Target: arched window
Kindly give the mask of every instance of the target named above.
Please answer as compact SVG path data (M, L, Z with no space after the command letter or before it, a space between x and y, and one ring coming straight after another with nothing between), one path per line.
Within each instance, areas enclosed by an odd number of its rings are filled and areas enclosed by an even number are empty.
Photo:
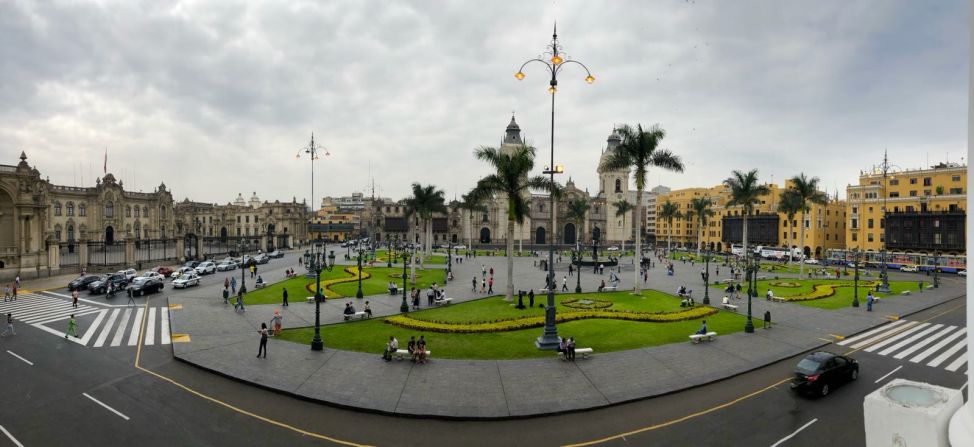
M74 216L74 206L73 202L68 202L66 208L67 212L67 216Z
M114 213L114 207L113 202L109 200L110 201L106 201L105 206L105 212L104 210L105 217L109 218L113 217Z
M615 191L616 193L620 193L622 192L621 183L621 179L616 179L615 182Z
M68 223L67 228L67 241L70 242L74 241L75 237L74 228L73 224Z
M134 210L135 213L135 217L138 218L140 217L140 209L137 205Z
M82 217L86 216L86 206L84 203L80 203L82 204L79 204L78 209L79 216L83 216Z
M141 233L141 224L137 221L134 226L134 236L137 240L140 237ZM138 211L138 209L136 206L136 211Z
M147 218L149 217L149 212L147 207L143 206L143 216Z
M128 205L126 205L125 210L125 217L129 218L130 216L131 218L131 207Z
M163 219L165 218L166 214L166 207L164 206L160 206L160 218Z
M59 202L55 202L54 207L54 215L57 216L61 216L62 210L61 203Z
M61 241L62 235L62 228L60 224L55 225L55 239L59 242Z

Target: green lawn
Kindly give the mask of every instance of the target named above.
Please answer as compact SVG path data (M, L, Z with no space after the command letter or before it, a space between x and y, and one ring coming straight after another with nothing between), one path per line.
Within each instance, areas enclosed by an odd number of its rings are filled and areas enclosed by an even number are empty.
M843 279L839 281L822 279L814 280L801 280L784 278L777 280L761 280L757 282L757 299L765 299L769 285L775 296L785 297L808 294L812 292L815 285L820 284L826 285L839 283L844 284L853 282L851 280ZM855 292L853 287L836 287L834 295L818 299L799 301L793 301L797 304L825 309L836 309L850 306ZM906 290L910 290L912 294L918 292L917 283L905 281L890 281L891 292L888 296L895 296ZM861 305L865 307L865 297L870 290L874 290L874 286L860 285L858 294ZM800 287L788 287L770 284L775 282L784 283L798 283ZM711 286L723 290L727 284L719 284ZM860 281L865 282L876 280L874 278ZM719 300L722 295L710 298ZM742 292L747 289L745 283ZM881 297L885 295L875 295Z
M313 293L306 291L305 286L309 284L314 284L314 278L306 279L302 274L297 277L274 283L260 289L254 289L251 282L250 288L244 299L245 304L272 304L281 303L282 291L285 287L288 291L289 297L289 301L303 301L308 296L313 296ZM346 273L339 266L331 271L323 270L321 273L321 280L324 281L330 279L341 278L351 276Z
M463 334L427 333L386 324L382 318L332 324L321 327L321 334L327 346L340 349L380 354L390 335L397 337L403 347L410 336L425 335L429 348L436 358L487 359L511 359L545 357L554 354L535 349L534 340L541 334L542 328L536 328L494 333ZM578 347L593 347L597 353L630 349L687 341L687 336L699 328L700 320L663 323L600 319L591 319L558 324L559 335L566 337L575 337ZM539 308L517 310L497 296L476 301L409 313L413 319L460 322L486 321L542 314L543 310ZM627 309L651 312L680 310L678 298L659 292L647 290L642 297L623 292L596 294L565 294L556 296L558 311L568 311L560 302L579 298L612 301L611 309L623 310ZM720 311L716 314L706 317L709 329L724 334L742 331L745 318L735 313ZM281 338L298 343L309 343L313 333L313 328L297 328L284 331ZM544 297L536 297L536 306L543 301Z
M430 256L426 256L417 251L416 255L422 257L424 265L439 264L447 264L447 256L438 254L434 254ZM376 265L387 263L387 258L388 250L382 249L375 251L376 261ZM396 251L396 260L401 267L402 264L402 252ZM363 263L365 262L363 257Z
M372 277L362 280L363 295L371 295L388 294L388 283L393 280L398 287L402 287L402 280L401 276L403 271L402 267L396 268L379 267L377 263L377 267L363 268L363 272L369 273ZM416 285L409 284L410 269L407 267L407 287L427 288L435 282L440 285L445 284L446 271L442 269L416 269ZM354 297L358 289L357 281L332 285L330 288L339 294L348 297Z

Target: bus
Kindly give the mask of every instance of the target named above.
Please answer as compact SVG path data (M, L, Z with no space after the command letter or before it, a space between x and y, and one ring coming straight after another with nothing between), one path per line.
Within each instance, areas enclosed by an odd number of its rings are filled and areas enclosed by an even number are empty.
M942 255L936 256L931 254L915 253L889 252L886 257L887 268L895 270L905 266L917 267L918 271L932 271L935 267L939 267L940 272L951 273L956 273L962 270L966 270L966 255ZM847 264L854 260L854 252L850 250L827 250L827 264ZM860 252L860 261L868 267L878 268L884 263L880 252L872 251Z

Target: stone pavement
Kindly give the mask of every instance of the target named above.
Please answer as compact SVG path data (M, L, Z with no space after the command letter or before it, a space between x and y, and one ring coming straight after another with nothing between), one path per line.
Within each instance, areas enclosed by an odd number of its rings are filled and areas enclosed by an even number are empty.
M451 360L435 358L424 366L405 361L382 362L380 345L373 354L327 349L314 353L306 345L270 339L268 359L255 359L258 342L257 327L270 319L275 309L281 309L286 327L313 325L314 307L292 292L292 306L262 305L248 306L245 314L237 314L221 300L219 284L168 297L171 304L182 304L182 309L171 312L171 332L189 334L192 342L173 344L174 355L181 360L224 375L270 389L335 405L394 414L456 418L506 418L582 410L664 394L733 376L829 343L830 334L848 336L887 322L885 315L905 315L963 295L964 278L946 277L937 291L886 298L868 314L864 307L824 310L795 304L771 303L761 299L753 301L753 315L758 317L770 309L777 325L771 330L762 330L760 320L755 318L756 333L721 335L715 342L698 344L682 343L595 355L572 363L557 360L555 356L523 360ZM495 292L504 289L504 259L481 257L453 265L457 280L447 287L448 295L460 302L481 297L470 291L470 277L479 276L482 262L495 268ZM669 292L684 284L700 291L694 295L702 299L699 266L676 264L676 275L668 278L659 266L651 272L649 286ZM532 266L533 258L517 258L515 271L516 289L534 287L539 300L543 300L536 284L543 284L544 273ZM398 313L401 296L367 296L376 316ZM322 305L322 324L340 324L344 301L363 302L354 298L331 300ZM583 289L594 290L601 277L583 269ZM284 264L261 272L268 281L283 279ZM632 271L623 267L623 287L631 285ZM710 297L715 303L720 301L719 291ZM746 308L746 300L740 300L741 312ZM429 349L436 353L434 336ZM916 279L917 275L906 275L904 279ZM568 269L563 263L555 271Z

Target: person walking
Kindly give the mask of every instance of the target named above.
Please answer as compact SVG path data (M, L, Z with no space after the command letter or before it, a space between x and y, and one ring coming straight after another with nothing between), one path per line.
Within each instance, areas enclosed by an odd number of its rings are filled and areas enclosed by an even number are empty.
M481 282L480 293L484 294L485 292L486 294L486 279L484 279L482 278Z
M282 306L285 307L289 306L288 299L288 293L286 288L282 288Z
M274 315L270 321L274 337L279 336L282 328L282 317L278 310L274 310Z
M251 265L250 264L249 269L251 276L249 277L254 278L255 276L255 265Z
M11 297L11 288L9 284L5 284L4 287L4 302L7 302Z
M476 292L477 288L477 284L475 276L472 279L472 292Z
M67 339L69 335L74 336L72 337L78 338L76 331L77 324L75 319L74 314L71 314L68 321L68 327L64 338Z
M13 320L12 313L8 312L6 320L6 325L5 329L1 335L0 333L0 337L7 337L8 332L15 336L16 334L13 325Z
M388 362L392 360L392 355L395 354L398 349L398 340L394 336L390 336L388 341L385 347L382 359Z
M245 312L244 304L242 298L243 294L241 290L239 293L238 291L236 298L236 302L234 306L235 311Z
M364 309L362 310L366 313L366 318L372 318L372 312L369 301L366 301L364 305Z
M128 297L127 304L128 305L136 306L137 305L134 299L134 297L132 293L127 294ZM110 283L108 287L112 287ZM225 300L226 302L226 297Z
M770 310L767 310L764 315L764 329L768 329L771 328L771 315Z
M866 301L867 307L867 311L871 312L873 307L874 297L871 291L867 293Z
M268 335L268 331L266 323L261 322L261 329L258 331L260 335L260 339L259 350L256 358L261 358L261 354L263 353L263 357L266 358L266 350Z
M566 292L568 291L567 282L567 276L563 276L563 280L562 289L560 289L564 292Z
M78 292L77 288L73 288L72 291L71 295L72 299L72 307L77 309L78 305Z
M230 283L229 281L229 277L225 277L224 286L225 289L229 290Z
M488 281L488 289L487 293L489 294L494 293L492 287L494 282L493 278L493 274L491 272L491 275Z
M236 294L236 290L237 284L235 277L235 275L230 281L231 290L231 294Z

